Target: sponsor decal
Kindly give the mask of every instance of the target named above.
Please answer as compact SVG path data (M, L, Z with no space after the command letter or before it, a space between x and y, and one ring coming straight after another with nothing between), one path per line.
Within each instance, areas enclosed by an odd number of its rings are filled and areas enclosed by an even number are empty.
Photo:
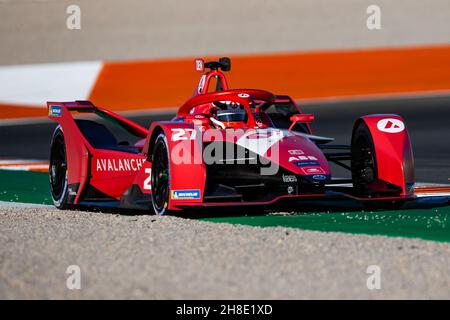
M316 161L305 161L303 162L297 162L294 164L300 167L309 166L320 166L320 163Z
M143 189L146 190L151 190L151 175L152 169L150 168L145 168L144 171L147 175L147 176L143 183Z
M250 95L245 93L241 93L237 95L238 97L243 98L249 98L250 96Z
M315 180L322 181L327 179L327 177L326 176L321 174L316 174L318 175L314 175L311 177Z
M244 109L243 108L240 104L230 100L220 100L219 102L223 104L225 104L228 106L226 107L231 107L233 109L237 109L235 108L240 107L240 109Z
M305 161L310 160L315 161L319 160L314 156L292 156L290 157L289 158L289 162L300 161Z
M401 132L405 129L405 125L404 124L401 120L392 118L387 118L378 121L377 126L378 130L388 133L397 133Z
M68 194L71 196L75 196L77 194L76 191L71 188L68 188Z
M325 174L325 171L320 167L306 167L302 168L302 170L306 175L317 174Z
M100 159L96 159L96 170L99 172L111 172L134 171L139 171L142 167L143 163L147 160L145 158L141 159L142 158L109 159L104 159L98 158Z
M62 113L62 107L59 105L51 105L49 111L49 116L61 117Z
M171 190L171 199L175 200L180 199L200 199L200 190L198 189L195 189L191 190Z
M203 75L200 80L198 85L197 92L198 93L200 94L202 91L205 85L206 77L206 75Z
M305 153L301 150L299 149L296 149L292 150L288 150L288 153L291 155L302 155Z
M297 182L297 179L295 175L285 175L283 174L282 176L283 182L287 183L296 182Z

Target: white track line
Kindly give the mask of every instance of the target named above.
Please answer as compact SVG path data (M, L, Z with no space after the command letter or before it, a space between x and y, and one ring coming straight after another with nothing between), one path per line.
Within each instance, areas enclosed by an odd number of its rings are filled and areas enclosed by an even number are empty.
M56 208L52 205L48 205L38 204L28 203L14 202L0 201L0 209L3 208L8 207L12 207L31 208Z

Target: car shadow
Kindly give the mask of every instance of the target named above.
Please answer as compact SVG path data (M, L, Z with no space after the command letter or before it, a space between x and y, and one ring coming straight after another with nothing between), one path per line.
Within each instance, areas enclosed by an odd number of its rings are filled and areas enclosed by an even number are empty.
M348 200L330 200L318 202L312 202L304 201L293 205L292 202L289 206L265 207L242 206L224 207L210 207L194 209L171 213L170 215L181 218L192 219L198 219L226 217L253 216L259 216L279 213L287 216L292 215L303 215L316 214L362 212L375 212L425 209L429 209L450 206L450 199L447 197L435 197L431 198L420 198L410 202L405 203L399 207L380 207L372 206L368 207L356 201ZM108 207L94 207L82 206L84 207L73 208L72 210L95 212L125 216L134 216L155 215L151 210L128 209Z

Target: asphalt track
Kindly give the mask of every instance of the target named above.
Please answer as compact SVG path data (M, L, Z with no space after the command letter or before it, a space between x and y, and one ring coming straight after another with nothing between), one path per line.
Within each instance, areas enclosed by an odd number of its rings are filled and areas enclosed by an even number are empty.
M403 116L411 136L416 168L416 180L424 182L449 183L450 179L450 96L442 96L438 97L426 97L402 98L387 100L352 101L317 103L300 103L304 112L312 113L317 117L313 125L313 130L315 134L336 138L336 143L350 143L353 122L359 117L366 114L381 113L395 113ZM48 159L49 143L55 124L48 122L34 124L18 125L10 125L0 124L0 157L7 157L41 159ZM130 116L129 118L146 127L154 120L166 120L171 118L173 114L161 114L159 115L144 115ZM341 176L346 173L336 168L336 175Z
M227 299L414 299L450 299L450 244L413 239L317 232L282 227L260 228L179 218L72 211L61 211L51 207L23 206L15 207L7 204L0 211L0 299L24 298L29 299ZM68 290L66 269L71 265L80 266L81 290ZM380 289L368 290L368 267L374 265L380 269Z

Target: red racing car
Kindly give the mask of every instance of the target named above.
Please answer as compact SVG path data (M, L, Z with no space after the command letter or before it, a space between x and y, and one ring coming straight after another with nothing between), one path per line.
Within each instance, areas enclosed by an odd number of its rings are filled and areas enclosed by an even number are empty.
M62 209L77 206L103 206L151 210L160 215L195 208L257 206L268 209L280 206L296 209L305 201L344 198L350 198L366 203L401 203L414 197L414 163L409 136L402 118L391 114L366 115L355 122L350 146L330 144L334 139L312 135L310 124L314 119L314 115L302 113L291 97L253 89L229 89L224 73L232 68L229 58L206 62L200 59L195 60L196 71L204 71L193 96L183 104L172 121L155 121L147 129L110 111L96 106L88 101L60 102L48 102L48 116L59 124L52 137L49 170L51 193L55 206ZM331 161L351 171L351 179L339 179L332 177L329 165Z

